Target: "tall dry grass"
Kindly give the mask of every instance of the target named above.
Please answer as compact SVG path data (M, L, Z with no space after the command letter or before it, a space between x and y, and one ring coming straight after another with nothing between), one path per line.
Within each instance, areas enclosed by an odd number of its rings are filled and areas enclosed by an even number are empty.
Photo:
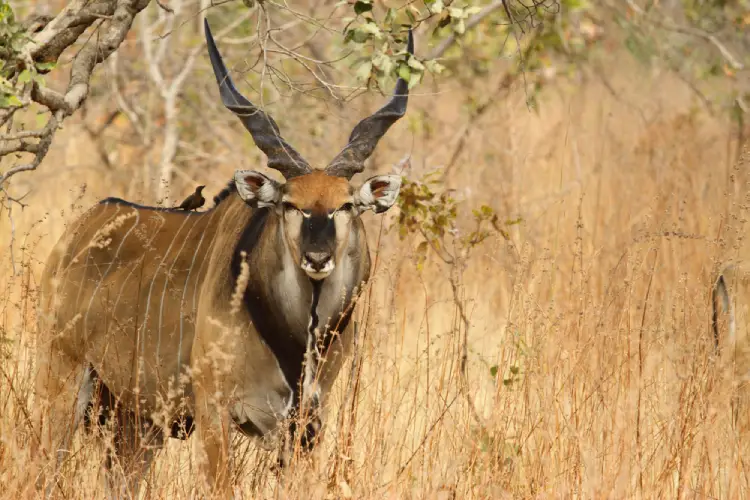
M538 114L527 110L523 90L515 90L471 129L458 164L445 179L470 208L486 202L506 217L524 219L510 230L510 242L496 234L472 255L459 292L471 324L466 333L453 297L445 264L431 256L421 272L414 266L415 239L399 240L392 228L396 215L366 216L371 249L378 265L359 311L360 335L356 358L342 370L329 409L326 437L310 458L297 460L282 484L269 470L274 458L245 439L236 439L237 497L348 498L744 498L748 493L747 440L730 415L731 382L712 360L710 290L719 262L745 253L746 164L737 163L730 125L695 108L691 91L667 73L647 73L622 56L607 66L612 91L596 80L546 93ZM40 171L24 176L28 208L15 211L15 256L20 273L11 276L8 251L3 250L0 331L5 337L0 378L0 481L3 499L30 493L30 486L17 481L29 460L26 449L35 330L34 311L38 279L44 260L66 222L99 198L136 191L122 173L102 171L76 120L69 122ZM410 151L413 178L447 162L453 152L465 88L446 86L436 95L415 96L410 103L411 122L397 124L380 146L375 166L382 171ZM191 496L197 480L189 442L170 441L153 466L144 495L155 498ZM80 432L62 477L75 498L103 497L102 448ZM229 156L206 173L207 191L220 189L235 167ZM468 393L461 392L460 362L464 335L468 338ZM0 248L7 249L10 231L8 219L1 220ZM330 130L345 138L344 124ZM483 82L470 90L481 95Z

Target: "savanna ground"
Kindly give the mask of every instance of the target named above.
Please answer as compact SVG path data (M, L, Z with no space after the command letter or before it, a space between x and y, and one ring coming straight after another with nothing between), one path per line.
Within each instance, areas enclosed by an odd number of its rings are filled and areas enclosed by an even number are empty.
M331 498L740 498L748 496L748 441L731 419L732 382L712 362L711 287L719 264L743 252L748 188L735 130L728 119L707 114L686 84L667 71L646 70L616 46L600 61L608 83L595 79L555 84L541 94L538 113L527 106L527 94L519 84L497 96L490 109L470 127L456 161L449 167L465 123L465 95L489 96L503 73L497 67L475 82L422 83L411 95L408 114L383 139L366 175L387 172L409 155L407 178L417 180L439 167L459 206L458 228L472 229L471 209L487 204L504 220L521 220L495 232L470 252L465 269L454 269L424 247L416 234L398 238L398 207L382 216L364 215L376 269L357 316L361 326L357 355L341 372L331 401L325 439L309 459L297 459L284 486L270 471L274 457L241 437L235 441L238 497ZM101 198L113 196L154 204L142 172L151 150L129 144L135 133L121 116L112 121L104 149L112 165L102 164L102 139L88 132L106 119L112 103L93 95L85 114L69 119L40 170L15 181L27 207L13 209L13 232L7 218L0 219L1 276L0 331L4 336L0 396L0 497L17 498L32 487L18 481L30 458L26 455L35 336L35 300L43 263L66 223ZM194 73L183 107L207 106L203 125L188 133L179 155L193 166L177 175L169 191L178 199L200 182L211 196L224 186L236 168L261 168L261 156L229 113L198 95L216 96L213 78L204 66ZM353 124L383 101L375 94L334 108L315 101L298 110L279 97L272 110L287 138L316 164L323 164L343 142ZM171 440L153 466L144 495L155 498L184 498L194 492L196 471L188 442ZM102 448L80 432L62 477L79 499L103 497ZM468 354L467 381L460 375L464 338ZM225 59L239 58L238 49L228 48ZM12 257L8 250L12 233L15 241ZM458 303L450 285L458 282ZM106 83L107 69L97 77Z

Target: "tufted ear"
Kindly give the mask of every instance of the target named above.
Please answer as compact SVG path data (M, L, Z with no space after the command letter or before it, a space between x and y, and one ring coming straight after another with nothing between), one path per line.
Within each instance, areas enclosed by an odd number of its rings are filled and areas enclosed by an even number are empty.
M280 184L270 178L259 172L251 170L239 170L235 172L234 178L237 191L241 198L247 203L253 206L263 207L275 205L279 198L280 190Z
M401 183L401 177L396 175L380 175L372 177L365 181L361 187L357 196L357 204L361 212L372 208L377 213L381 213L387 211L395 202L399 194Z

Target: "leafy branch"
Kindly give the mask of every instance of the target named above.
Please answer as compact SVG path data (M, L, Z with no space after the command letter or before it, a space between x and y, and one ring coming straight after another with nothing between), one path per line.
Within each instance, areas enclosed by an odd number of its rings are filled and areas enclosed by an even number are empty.
M91 75L96 65L102 62L120 46L131 26L135 15L148 5L149 0L73 0L55 18L45 17L31 18L25 25L17 22L13 11L7 3L0 4L0 43L3 58L0 63L0 127L6 127L6 134L0 134L0 157L32 155L29 161L12 166L0 174L0 190L3 196L3 206L7 211L11 224L11 254L14 243L12 207L13 203L24 206L19 200L8 195L7 183L14 175L36 169L46 156L56 133L63 121L80 107L88 95ZM93 25L96 33L79 51L72 62L68 85L64 94L46 87L43 75L54 69L58 59L65 49L73 45L86 30ZM23 120L13 120L20 110L33 110L38 112L41 106L41 114L49 113L43 126L35 130L24 130ZM14 274L17 269L13 261Z
M88 95L89 83L93 70L120 46L131 26L135 15L148 5L149 0L73 0L55 17L47 20L32 34L16 21L9 4L0 5L0 36L11 42L3 45L6 51L0 73L0 127L7 127L8 132L0 136L0 158L12 154L31 154L31 160L11 167L0 175L0 188L15 174L36 169L47 154L56 132L64 120L79 108ZM53 69L62 52L74 44L85 31L94 25L96 33L88 43L82 47L73 60L66 92L61 93L45 87L43 74ZM22 131L23 124L14 122L17 112L41 106L43 113L49 113L46 124L35 131Z
M486 435L486 427L474 404L468 376L468 333L470 329L470 322L462 292L463 274L466 268L471 252L484 242L494 233L498 234L507 241L511 241L506 228L522 223L522 219L502 220L489 205L483 205L471 211L472 219L469 231L463 232L458 221L459 205L451 190L445 190L442 186L442 173L436 170L425 175L421 181L403 180L398 203L401 212L397 223L400 239L416 233L424 239L417 247L417 269L422 270L430 248L449 269L449 280L452 292L452 299L459 314L462 332L459 370L461 378L461 390L476 422L482 432Z

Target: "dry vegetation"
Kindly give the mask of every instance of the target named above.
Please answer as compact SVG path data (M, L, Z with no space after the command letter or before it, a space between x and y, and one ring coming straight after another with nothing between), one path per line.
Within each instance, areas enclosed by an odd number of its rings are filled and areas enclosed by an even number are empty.
M742 252L747 184L730 124L697 108L691 90L668 73L647 72L616 51L604 68L617 95L598 81L552 87L542 96L539 114L526 109L524 90L517 88L497 102L470 131L463 152L445 179L467 209L487 203L506 219L524 219L509 229L510 241L495 233L474 252L460 281L471 328L466 333L452 298L447 266L431 254L421 272L415 266L416 237L399 240L394 227L397 209L381 217L365 215L377 269L358 315L361 324L358 357L343 369L331 404L325 440L310 458L297 460L283 485L269 470L274 457L244 439L237 438L238 497L331 498L739 498L749 495L748 441L732 422L729 400L733 387L711 360L710 291L718 263ZM102 166L99 148L85 129L111 109L93 95L87 115L70 118L40 170L14 183L17 194L30 190L24 210L14 209L16 276L10 266L8 218L0 219L1 266L0 331L3 335L0 386L0 497L15 498L32 486L17 482L29 458L25 453L35 332L35 301L42 264L66 223L101 197L114 196L155 203L139 181L144 149L126 144L135 134L121 116L113 122L108 146L114 167ZM370 170L386 172L406 154L411 154L410 179L447 163L464 117L461 106L466 92L478 95L498 77L492 74L469 89L454 84L418 86L407 116L382 141ZM170 192L187 194L198 181L210 196L222 188L235 168L256 168L258 156L229 113L214 107L209 122L212 135L186 139L202 147L212 140L211 161L194 156L198 167L177 176ZM304 111L285 110L282 97L273 110L290 141L320 164L342 143L352 123L379 102L368 96L336 109L310 100ZM171 440L151 471L147 495L156 498L188 497L193 490L195 471L189 443ZM102 449L80 432L63 476L79 498L103 497ZM468 337L468 387L476 415L462 392L459 368L464 334ZM192 93L210 88L210 75L202 70L193 74Z

